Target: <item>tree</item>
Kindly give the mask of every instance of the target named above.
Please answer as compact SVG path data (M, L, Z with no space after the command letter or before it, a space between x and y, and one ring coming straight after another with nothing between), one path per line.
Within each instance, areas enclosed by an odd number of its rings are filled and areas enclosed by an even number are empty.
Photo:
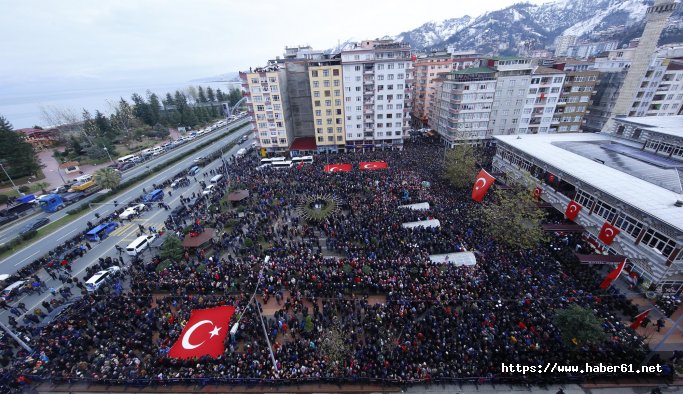
M181 111L181 116L182 120L181 122L184 126L188 126L192 127L198 124L197 118L194 111L191 107L187 106L185 106Z
M150 106L141 96L136 93L134 93L131 98L134 104L133 107L133 114L147 125L153 126L155 123L153 119L152 112Z
M0 116L0 159L6 171L12 179L36 174L40 167L38 161L36 160L35 153L31 145L24 140L22 134L14 131L12 126L4 117ZM8 181L4 171L0 171L0 181Z
M532 195L532 191L524 186L515 184L509 190L496 189L492 199L480 208L480 218L490 238L514 250L530 249L536 246L546 238L541 225L546 213L538 207Z
M184 249L181 242L179 238L174 235L169 235L166 239L162 245L160 249L160 257L161 261L169 260L174 261L179 261L182 257L184 253Z
M118 129L124 133L126 137L126 142L130 143L131 134L130 133L130 129L132 125L133 115L133 110L126 100L125 101L122 97L116 106L113 105L114 109L114 113L111 120L112 126Z
M576 346L579 347L585 344L595 343L599 343L605 340L607 336L603 331L600 319L596 317L592 310L584 308L577 304L573 304L569 307L556 312L553 320L555 325L560 331L563 341L567 346L572 347Z
M206 90L206 95L209 102L214 102L216 98L213 90L209 85Z
M148 91L149 105L151 118L151 122L155 125L160 122L161 116L161 112L162 108L161 104L157 95Z
M165 100L163 100L163 104L168 107L169 106L175 106L175 103L173 98L170 93L169 94L167 91Z
M95 182L99 185L104 189L114 189L120 184L121 180L121 176L120 172L114 169L109 167L105 167L98 170L94 173Z
M227 101L229 101L230 106L234 106L243 97L242 92L240 89L235 88L231 88L227 98Z
M226 101L226 98L224 94L219 87L216 91L216 99L218 102L222 102Z
M200 84L197 89L197 94L198 102L201 103L206 103L208 100L206 95L202 86Z
M334 316L331 326L326 330L321 333L321 337L319 351L323 357L327 358L327 359L334 369L343 367L344 361L348 356L350 351L346 340L345 332L340 324L338 316Z
M116 137L116 133L110 122L108 118L103 115L99 110L96 110L94 122L97 127L98 131L97 135L106 137L108 139L113 139Z
M474 148L466 144L460 144L447 152L444 167L444 177L455 187L459 189L466 189L472 187L476 176L477 165L474 153Z

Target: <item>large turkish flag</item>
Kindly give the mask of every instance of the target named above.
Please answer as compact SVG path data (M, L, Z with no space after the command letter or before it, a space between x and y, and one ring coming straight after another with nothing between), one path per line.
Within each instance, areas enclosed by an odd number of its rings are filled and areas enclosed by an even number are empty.
M325 166L324 169L325 172L350 172L352 169L352 164L343 163L341 164L330 164Z
M229 323L231 318L235 311L235 307L231 306L221 306L208 309L193 310L189 320L185 326L179 338L171 348L168 355L173 358L185 359L198 358L206 355L216 358L224 352L224 340L229 330Z
M610 245L613 241L617 234L621 231L617 228L606 222L605 222L602 227L599 234L598 238L607 245Z
M570 220L575 221L576 218L582 207L580 204L575 201L571 200L573 201L570 201L565 211L565 216Z
M360 170L372 170L383 169L387 169L388 167L387 163L382 161L379 161L375 162L360 162L359 166Z
M495 180L496 179L483 169L482 169L478 175L472 190L472 199L478 202L482 201L488 190Z

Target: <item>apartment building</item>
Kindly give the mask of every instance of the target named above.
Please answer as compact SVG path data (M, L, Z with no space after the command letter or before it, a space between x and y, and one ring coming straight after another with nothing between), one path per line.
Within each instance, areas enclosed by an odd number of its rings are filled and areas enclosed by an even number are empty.
M430 127L429 112L432 104L438 83L438 75L441 73L447 73L453 69L454 60L448 52L436 53L417 58L413 65L413 71L415 79L413 87L413 103L412 114L413 126L417 128Z
M661 65L665 67L661 75L661 80L658 81L657 86L647 105L646 109L637 113L638 116L666 116L679 115L683 107L683 58L664 59Z
M278 155L288 151L290 145L293 140L292 128L287 126L286 115L286 110L288 106L288 95L282 93L287 91L287 81L285 69L275 64L262 68L257 68L253 71L239 73L247 100L248 112L252 116L253 132L259 146L264 150L267 155Z
M436 91L436 104L432 111L433 127L441 137L442 141L450 147L460 143L478 144L491 136L489 124L496 88L496 70L485 67L475 67L462 70L454 71L443 75L443 80L439 85Z
M412 106L411 91L413 81L412 70L412 59L409 45L387 39L364 41L344 48L341 53L344 93L344 106L347 150L366 149L402 149L404 136L408 135L410 117L409 112Z
M556 130L552 132L581 132L585 123L585 117L591 104L591 99L595 91L595 87L598 81L599 71L593 70L593 62L568 59L566 59L553 65L553 67L566 73L559 100L555 109L554 122Z
M557 131L559 120L554 119L555 109L559 99L564 81L565 76L564 72L556 69L543 67L536 67L533 71L519 124L518 133L523 134L553 133Z
M497 70L497 79L496 90L492 107L489 128L492 134L498 135L503 134L514 134L518 132L520 118L527 99L528 91L534 66L532 59L526 58L511 58L496 58L484 60L488 67Z
M318 153L327 152L344 152L346 143L343 82L341 59L330 59L328 60L314 60L310 62L308 67L315 133L315 142Z

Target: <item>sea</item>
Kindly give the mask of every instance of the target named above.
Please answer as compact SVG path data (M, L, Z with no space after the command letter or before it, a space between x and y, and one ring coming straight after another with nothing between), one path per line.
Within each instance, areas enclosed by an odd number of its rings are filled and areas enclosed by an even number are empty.
M15 129L30 127L37 125L42 127L53 126L43 115L44 109L49 111L52 109L67 110L80 115L85 108L93 114L96 110L109 115L112 111L111 103L117 103L122 97L132 104L131 95L137 93L146 98L148 90L163 99L167 92L174 94L176 90L185 91L191 86L211 87L215 90L220 89L226 93L232 88L240 88L240 82L216 81L190 81L188 82L174 82L149 84L139 83L122 86L81 86L77 88L66 86L60 87L24 88L19 84L9 88L4 87L0 88L0 116L6 117Z

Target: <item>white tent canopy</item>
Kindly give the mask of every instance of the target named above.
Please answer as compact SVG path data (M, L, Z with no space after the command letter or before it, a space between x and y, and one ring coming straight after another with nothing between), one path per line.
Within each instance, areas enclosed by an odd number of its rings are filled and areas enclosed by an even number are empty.
M458 266L471 266L476 264L476 258L473 252L456 252L458 253L438 254L434 255L430 255L430 260L435 263L443 263L452 264Z
M429 210L430 206L428 202L423 202L421 203L412 204L406 205L401 205L397 207L399 208L405 208L413 210Z
M424 228L433 227L440 227L440 221L437 219L432 219L430 220L425 220L421 221L411 222L402 223L401 227L405 228L426 227Z

